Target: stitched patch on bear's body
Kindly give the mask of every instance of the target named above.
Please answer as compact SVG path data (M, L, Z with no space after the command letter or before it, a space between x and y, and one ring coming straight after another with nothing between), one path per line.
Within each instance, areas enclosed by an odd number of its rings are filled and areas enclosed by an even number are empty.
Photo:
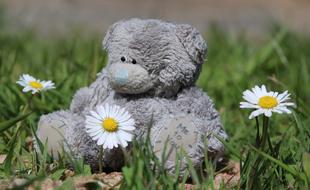
M195 126L193 122L192 121L190 116L182 116L184 117L179 117L171 118L167 119L166 124L166 125L161 128L158 132L155 138L155 142L154 146L155 154L160 158L162 157L162 153L164 150L165 143L167 143L167 147L165 152L167 155L170 151L171 152L168 158L168 160L173 162L175 161L176 151L180 152L182 148L183 149L188 153L195 145L197 141L197 132L195 132Z

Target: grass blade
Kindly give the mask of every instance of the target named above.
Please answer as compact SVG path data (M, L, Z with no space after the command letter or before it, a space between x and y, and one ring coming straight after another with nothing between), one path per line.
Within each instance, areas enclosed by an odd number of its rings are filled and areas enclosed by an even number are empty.
M253 149L253 150L267 159L273 162L282 168L290 173L294 176L305 181L306 181L305 177L299 174L298 171L297 171L293 168L287 165L281 161L277 159L276 159L269 155L265 153L250 145L251 149Z
M6 121L0 123L0 133L1 133L13 126L18 122L23 120L33 113L34 112L29 112L23 115L18 116L10 120Z

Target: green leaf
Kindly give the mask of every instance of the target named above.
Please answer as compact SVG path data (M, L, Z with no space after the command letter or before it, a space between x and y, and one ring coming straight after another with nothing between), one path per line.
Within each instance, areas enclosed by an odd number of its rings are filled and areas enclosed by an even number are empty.
M12 143L9 148L9 151L5 160L4 165L4 170L6 174L10 174L12 169L12 161L14 156L15 144L17 136L18 135L14 135Z
M52 179L54 180L58 180L62 177L65 170L66 169L59 169L55 171L51 176Z
M213 134L225 147L227 150L237 158L241 160L242 160L242 158L239 153L240 152L236 150L232 145L227 142L222 138L219 136L215 134Z
M23 115L18 116L10 120L6 121L0 123L0 133L1 133L13 126L18 122L23 120L33 113L34 112L29 112Z
M72 190L76 189L74 187L74 183L72 178L69 178L63 182L62 185L57 188L54 189L56 190Z
M90 165L84 164L83 167L83 175L91 175L92 173L91 174L91 169Z
M307 180L303 177L305 176L300 175L295 169L279 160L261 151L250 145L251 149L252 149L259 154L260 154L264 157L275 163L285 170L287 171L296 177L305 181Z
M185 150L182 147L181 151L186 160L187 164L188 164L188 168L191 176L195 184L199 187L201 183L200 182L198 174L196 170L193 165L192 161L189 157Z
M122 170L123 175L126 182L128 186L131 186L133 181L131 180L134 175L133 174L133 169L128 167L123 167Z
M306 152L304 153L303 154L303 168L308 178L310 178L310 153Z
M48 156L48 148L47 141L46 141L44 146L44 150L41 156L40 157L40 169L38 173L44 175L46 175L46 168Z

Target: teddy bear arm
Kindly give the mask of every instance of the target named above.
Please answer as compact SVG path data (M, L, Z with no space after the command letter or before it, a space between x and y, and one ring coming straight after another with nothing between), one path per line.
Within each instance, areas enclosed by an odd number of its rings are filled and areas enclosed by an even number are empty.
M90 99L92 93L92 89L88 88L89 87L86 87L79 89L74 96L71 103L70 107L70 111L72 111L74 113L82 113L86 106L89 105Z
M190 94L196 98L195 102L192 107L192 111L201 122L200 130L202 134L204 134L205 138L207 139L208 151L210 153L214 152L216 154L220 152L224 152L224 148L223 145L218 138L224 139L225 141L228 137L226 133L223 128L221 121L219 112L217 111L213 102L208 95L199 89L199 90L193 88ZM190 97L192 96L187 96Z
M102 69L102 71L97 75L97 79L88 87L81 88L81 89L77 91L73 98L70 106L70 110L74 113L81 115L84 111L86 108L90 108L105 100L108 96L111 91L111 88L109 84L108 76L107 71L106 69Z

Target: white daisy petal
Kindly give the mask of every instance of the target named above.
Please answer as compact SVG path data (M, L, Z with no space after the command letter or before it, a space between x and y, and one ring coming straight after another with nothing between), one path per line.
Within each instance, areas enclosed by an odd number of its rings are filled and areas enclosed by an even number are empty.
M277 109L284 112L288 114L291 114L292 112L292 111L288 109L284 106L278 106L278 108Z
M98 110L97 112L95 111L90 111L91 117L92 117L99 121L103 119L103 117L102 117L98 114Z
M121 142L117 135L117 133L114 133L115 137L114 138L114 142L117 148L119 145L122 146Z
M255 86L252 90L257 97L259 97L263 96L263 94L261 90L258 86Z
M274 107L272 111L277 113L282 114L283 112L283 111L278 109L278 107L275 108Z
M122 126L134 126L135 123L133 119L131 117L130 119L126 121L121 123Z
M275 92L271 91L270 92L266 92L267 95L273 97L273 96Z
M87 132L90 133L99 131L103 131L102 127L98 126L91 126L91 128L87 128Z
M106 115L106 117L109 117L110 112L109 111L109 104L105 104L104 109L104 111Z
M122 147L126 148L128 145L127 141L125 139L121 138L119 134L117 134L117 137Z
M86 124L86 128L89 129L95 127L102 127L102 124L100 123L94 123L87 121L84 123Z
M127 141L131 141L133 136L132 134L122 130L121 130L117 133L119 133L120 137L126 140Z
M109 149L113 149L114 147L114 143L111 141L114 139L110 140L112 139L107 139L107 141L105 142L107 145L108 150Z
M246 102L240 102L240 108L259 108L259 106L257 105Z
M281 102L282 98L283 99L286 95L287 97L288 91L286 91L278 95L278 97L277 97L280 102Z
M263 110L261 109L259 109L254 111L250 114L249 119L252 119L263 113Z
M18 84L24 87L28 85L27 84L24 80L20 80L16 82Z
M45 90L50 89L54 89L55 88L54 83L51 82L53 81L41 81L42 86L43 84L43 89Z
M274 92L273 97L277 98L279 93L278 92Z
M119 106L117 106L116 115L118 117L122 115L123 114L125 113L123 112L126 111ZM123 110L124 110L124 111L123 111Z
M104 121L102 119L100 120L96 118L94 118L94 116L87 115L86 118L86 122L91 124L98 125L102 125L102 121Z
M100 106L98 106L92 111L89 112L93 112L93 115L96 115L96 118L103 119L103 118L100 113L101 113L100 108Z
M102 146L103 146L103 149L107 149L108 147L108 142L106 141L105 140Z
M86 127L86 132L91 133L99 131L104 131L104 129L98 126L92 126L87 124L88 127Z
M111 109L110 112L112 117L115 117L117 114L117 108L114 104L112 107L111 105Z
M281 103L286 101L290 99L290 94L288 94L285 96L280 100L278 101Z
M263 94L267 94L267 91L265 85L262 85L261 87L261 91Z
M103 128L98 125L93 125L88 123L87 122L85 127L87 131L91 132L100 130L104 131Z
M101 130L97 130L99 131L92 132L86 131L90 134L88 135L94 139L94 140L97 139L102 135L103 131Z
M86 122L95 124L99 124L98 125L102 123L103 122L99 119L95 118L97 116L91 115L87 115L86 118Z
M115 114L115 118L116 118L120 121L121 120L125 110L119 107L118 106L116 113Z
M284 102L279 105L283 106L295 106L295 104L291 102Z
M29 92L28 91L32 90L32 88L28 86L27 86L21 91L25 92Z
M264 111L264 115L268 117L271 117L272 113L271 109L265 109Z
M25 75L22 75L23 80L27 81L27 82L31 81L35 81L37 80L33 77L27 74L23 74Z
M107 139L107 133L103 133L100 137L97 142L97 145L103 145Z
M93 136L92 137L93 140L96 141L102 136L104 132L102 130L101 132Z
M248 90L246 90L243 94L243 98L247 101L254 104L257 104L258 99L256 95L252 92Z
M120 121L120 122L124 122L129 120L131 117L129 114L130 113L125 113L121 116Z
M102 106L98 106L97 113L98 111L98 115L99 113L102 119L103 119L107 117L107 115L104 107Z
M32 94L36 94L38 91L39 90L32 89Z
M122 130L128 131L132 131L135 130L135 127L130 125L120 125L119 129L120 128Z
M118 116L122 116L126 111L124 108L120 108L119 113L118 111Z
M116 133L109 133L107 136L107 140L105 140L109 142L109 149L111 149L115 147L117 148L118 147L118 143L116 135Z

